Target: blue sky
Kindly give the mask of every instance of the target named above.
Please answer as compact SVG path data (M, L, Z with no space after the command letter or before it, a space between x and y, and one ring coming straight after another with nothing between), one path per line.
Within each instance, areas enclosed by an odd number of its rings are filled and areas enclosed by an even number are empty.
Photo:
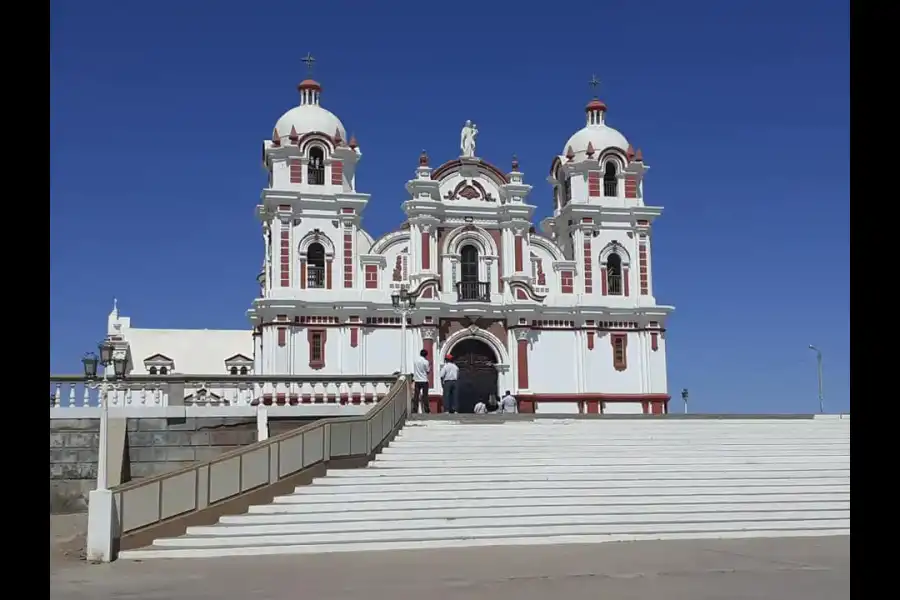
M830 410L849 410L849 8L838 0L712 0L570 3L553 12L546 3L492 2L450 5L403 1L251 2L201 0L143 2L51 2L51 372L75 372L81 355L101 338L114 295L136 326L163 328L244 328L262 256L260 229L252 213L266 179L260 164L260 148L280 114L297 103L296 83L306 75L301 59L309 50L317 59L315 77L324 85L323 102L358 137L363 153L357 188L372 194L364 225L376 238L401 222L405 186L424 147L436 163L456 156L460 124L468 117L480 125L478 154L505 169L513 152L518 155L541 219L551 211L550 189L544 180L553 157L582 123L592 73L601 78L600 96L609 106L608 121L642 149L650 169L645 181L645 200L666 209L654 228L653 262L657 300L677 307L668 335L670 393L689 387L694 412L811 412L817 407L814 343L824 351L826 404Z

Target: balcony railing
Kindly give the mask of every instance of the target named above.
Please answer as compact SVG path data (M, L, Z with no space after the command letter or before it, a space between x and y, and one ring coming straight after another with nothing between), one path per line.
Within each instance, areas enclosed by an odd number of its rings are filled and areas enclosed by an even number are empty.
M325 170L323 166L314 166L310 165L308 168L308 181L310 185L324 185L325 181Z
M491 291L489 282L459 282L456 284L457 292L457 302L490 302Z
M617 181L604 181L604 197L615 197L618 195L617 190Z
M622 276L618 274L607 274L607 295L623 295L623 287Z
M325 268L312 265L307 265L307 288L325 288Z
M109 407L123 412L127 415L175 407L188 408L193 412L213 410L218 413L226 414L256 411L256 406L294 407L293 412L303 412L308 405L308 412L338 414L348 411L356 415L353 405L370 405L378 402L397 380L397 375L314 375L304 376L226 375L174 375L134 375L121 380L112 380L108 391ZM100 405L100 390L87 384L82 375L50 375L50 401L51 415L56 411L63 411L55 416L63 417L71 409L97 409Z

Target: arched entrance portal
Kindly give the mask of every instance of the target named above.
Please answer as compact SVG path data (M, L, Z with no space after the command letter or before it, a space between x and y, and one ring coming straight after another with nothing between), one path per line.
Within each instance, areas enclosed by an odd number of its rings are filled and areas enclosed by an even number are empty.
M496 355L492 348L486 343L480 340L471 338L462 340L453 346L450 351L459 369L458 396L460 413L473 413L475 404L480 400L487 403L489 397L492 393L499 398L498 389L498 375L494 365L498 363Z

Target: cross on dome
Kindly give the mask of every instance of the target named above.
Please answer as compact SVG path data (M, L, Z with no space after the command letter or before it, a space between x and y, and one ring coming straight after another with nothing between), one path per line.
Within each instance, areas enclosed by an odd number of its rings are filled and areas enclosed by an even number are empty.
M594 74L588 82L591 88L596 91L597 86L602 82L597 78L598 77Z
M311 54L312 53L307 52L307 55L301 59L301 62L305 63L306 67L307 67L308 75L312 76L313 66L316 60Z

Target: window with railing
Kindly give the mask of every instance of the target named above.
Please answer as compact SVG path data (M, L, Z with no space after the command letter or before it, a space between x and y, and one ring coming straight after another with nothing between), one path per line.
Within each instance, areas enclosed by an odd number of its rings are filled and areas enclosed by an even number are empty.
M615 162L611 161L607 161L603 179L604 196L609 197L615 197L619 194L617 192L618 182L617 171Z
M308 171L308 183L311 185L325 185L325 179L324 151L318 147L312 147L309 152L309 157L307 169Z
M619 254L613 252L608 256L606 265L607 295L623 295L623 277L622 260Z
M321 243L316 242L311 244L307 249L307 253L306 288L325 288L326 284L325 273L325 250Z
M490 287L488 282L483 282L479 281L479 253L475 246L469 244L462 247L460 253L460 281L456 284L458 301L462 302L471 301L490 301Z

